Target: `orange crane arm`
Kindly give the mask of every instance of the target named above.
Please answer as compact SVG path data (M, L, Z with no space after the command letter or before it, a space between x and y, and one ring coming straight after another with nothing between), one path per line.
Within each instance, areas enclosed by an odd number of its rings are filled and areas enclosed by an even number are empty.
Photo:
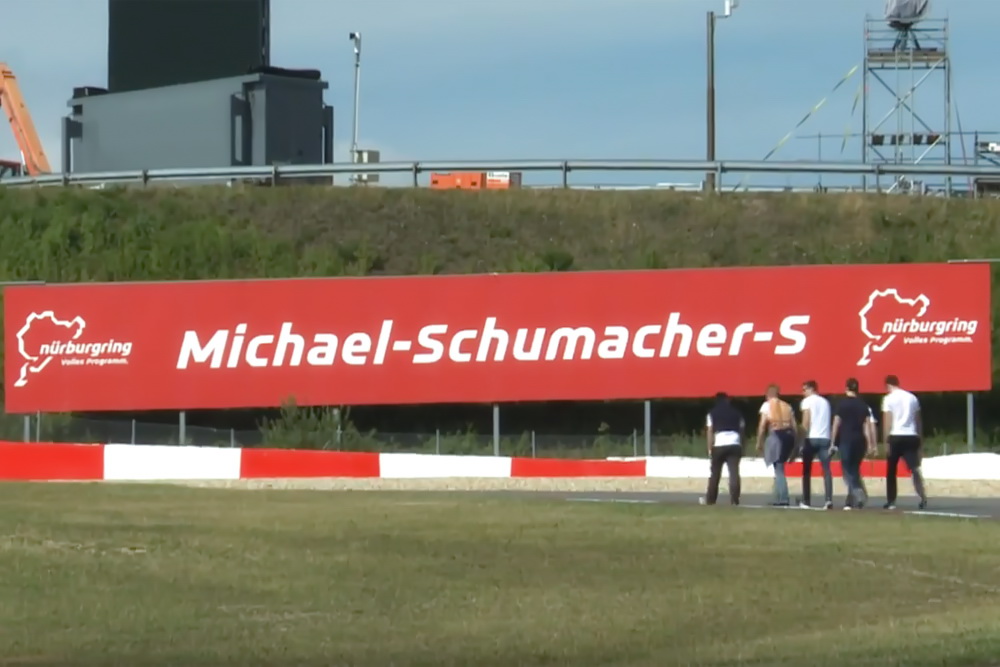
M28 175L35 176L52 172L51 168L29 112L26 106L15 76L10 68L4 63L0 61L0 106L4 111L13 131L17 143L23 157Z

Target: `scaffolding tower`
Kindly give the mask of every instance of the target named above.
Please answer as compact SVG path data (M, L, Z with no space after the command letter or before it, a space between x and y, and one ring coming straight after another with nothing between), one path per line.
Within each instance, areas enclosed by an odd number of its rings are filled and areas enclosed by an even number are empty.
M924 19L912 24L902 24L866 16L864 36L862 161L869 164L952 164L952 90L948 19ZM951 177L946 177L943 183L929 183L901 176L884 185L876 176L875 187L881 190L885 185L889 191L905 191L943 188L950 196L952 188ZM869 179L865 176L862 186L867 190Z

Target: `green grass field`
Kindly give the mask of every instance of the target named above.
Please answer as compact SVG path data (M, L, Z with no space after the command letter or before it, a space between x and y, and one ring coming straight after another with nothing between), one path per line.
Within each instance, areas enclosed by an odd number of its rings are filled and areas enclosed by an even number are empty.
M596 504L510 497L403 493L209 490L139 485L7 485L0 489L0 665L128 664L133 665L650 665L988 665L1000 663L1000 524L875 513L772 512L721 508Z

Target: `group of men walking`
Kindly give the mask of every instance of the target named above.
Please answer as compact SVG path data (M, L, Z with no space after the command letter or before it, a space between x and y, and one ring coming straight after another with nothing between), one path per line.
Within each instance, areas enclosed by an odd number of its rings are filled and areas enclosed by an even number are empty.
M857 378L848 378L843 395L832 408L829 400L820 394L816 381L803 382L799 421L791 405L780 397L778 386L771 385L759 410L756 434L756 452L774 469L776 498L774 506L791 505L785 466L801 455L803 466L801 507L811 507L813 461L819 461L823 476L825 509L833 509L833 478L830 464L838 452L848 493L843 509L862 509L869 499L861 471L862 460L878 453L875 414L860 396ZM885 392L881 405L883 440L887 446L886 499L883 509L896 509L898 464L902 459L910 471L921 510L928 504L920 467L923 429L919 400L911 393L901 388L897 376L890 375L885 378ZM730 503L739 504L741 489L739 465L743 455L745 421L726 393L719 393L706 421L707 444L710 461L710 474L705 503L711 505L717 502L722 469L728 467Z

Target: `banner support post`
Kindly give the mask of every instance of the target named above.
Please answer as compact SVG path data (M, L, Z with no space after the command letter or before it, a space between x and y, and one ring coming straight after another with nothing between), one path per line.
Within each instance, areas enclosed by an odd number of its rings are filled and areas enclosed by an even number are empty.
M186 445L186 411L180 411L179 416L179 445Z
M648 399L644 401L644 450L646 458L651 456L651 401Z
M975 421L974 396L972 392L968 392L966 396L967 440L968 450L971 454L975 448Z
M25 442L31 442L31 419L30 415L25 414L23 418L23 438Z
M494 456L500 456L500 443L499 412L499 404L495 403L493 405L493 444Z
M974 396L972 392L968 392L966 396L967 445L969 453L973 452L975 447L975 419ZM974 259L954 259L948 260L947 264L971 264L980 263L991 264L1000 263L1000 258L976 258Z

